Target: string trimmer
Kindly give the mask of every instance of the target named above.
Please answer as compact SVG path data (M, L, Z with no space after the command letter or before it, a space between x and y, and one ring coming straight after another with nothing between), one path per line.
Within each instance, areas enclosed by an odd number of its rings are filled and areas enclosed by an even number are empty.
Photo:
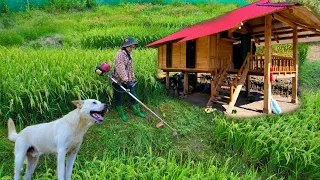
M113 78L112 75L109 74L110 69L110 65L106 62L103 62L101 65L96 67L95 71L98 75L102 76L106 76L110 78L113 82L119 85L122 90L128 94L133 98L140 104L150 112L161 121L161 122L156 125L157 128L162 127L160 126L166 125L173 131L173 135L176 136L177 134L177 130L173 128L166 122L149 108L137 98L132 94L131 94L129 89L127 89L124 87ZM134 83L133 87L135 85Z

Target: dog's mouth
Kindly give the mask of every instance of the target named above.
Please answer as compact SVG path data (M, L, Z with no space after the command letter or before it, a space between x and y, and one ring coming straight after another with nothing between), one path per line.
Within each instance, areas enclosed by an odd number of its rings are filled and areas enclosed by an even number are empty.
M104 109L105 110L99 111L90 111L90 114L92 118L93 118L98 122L102 122L104 120L104 116L103 118L104 114L108 111Z

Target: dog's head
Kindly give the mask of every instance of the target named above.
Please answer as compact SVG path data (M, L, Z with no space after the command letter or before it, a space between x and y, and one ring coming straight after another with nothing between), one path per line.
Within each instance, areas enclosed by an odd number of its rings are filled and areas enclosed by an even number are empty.
M93 99L88 99L86 100L78 100L72 101L73 104L77 106L77 107L80 111L81 115L98 123L102 122L104 120L103 115L108 112L108 108L107 104L101 103L100 101Z

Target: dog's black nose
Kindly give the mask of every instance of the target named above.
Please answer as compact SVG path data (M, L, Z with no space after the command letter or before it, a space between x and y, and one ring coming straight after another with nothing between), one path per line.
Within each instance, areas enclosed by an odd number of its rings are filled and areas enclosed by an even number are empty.
M106 104L104 104L104 108L107 110L108 109L108 105Z

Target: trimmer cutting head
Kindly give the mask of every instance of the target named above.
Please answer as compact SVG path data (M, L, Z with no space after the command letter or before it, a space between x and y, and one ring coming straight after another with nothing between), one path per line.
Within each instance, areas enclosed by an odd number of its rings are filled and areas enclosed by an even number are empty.
M173 129L173 136L177 136L178 134L176 129Z

